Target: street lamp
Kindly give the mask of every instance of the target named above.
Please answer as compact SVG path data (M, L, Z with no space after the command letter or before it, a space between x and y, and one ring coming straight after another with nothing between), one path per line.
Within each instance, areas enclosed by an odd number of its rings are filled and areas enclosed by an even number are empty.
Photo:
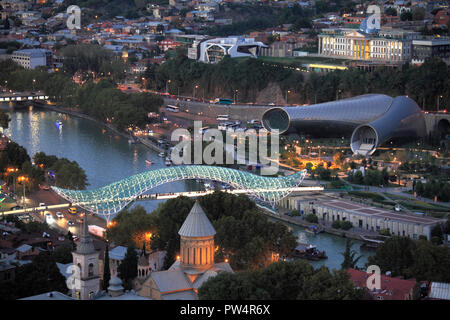
M31 80L33 81L33 91L35 91L35 84L36 80L35 79Z
M199 86L197 85L194 86L194 91L193 96L195 99L196 95L196 88L197 90Z
M171 82L170 78L166 83L166 93L169 93L168 88L168 84L172 83Z
M235 105L237 103L238 91L238 89L237 89L235 90L234 91L234 99Z
M292 92L289 90L287 90L286 93L286 97L285 101L286 99L286 104L288 104L288 94Z
M441 99L444 97L441 95L437 97L437 109L438 113L440 109L440 99Z
M28 178L24 176L19 176L17 179L19 183L23 185L23 208L26 209L25 192L25 182L29 181L28 180Z

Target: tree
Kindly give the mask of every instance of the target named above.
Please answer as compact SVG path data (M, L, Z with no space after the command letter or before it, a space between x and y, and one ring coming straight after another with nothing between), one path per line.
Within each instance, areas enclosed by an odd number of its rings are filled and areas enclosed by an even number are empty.
M408 238L404 237L393 236L393 237L386 239L378 248L375 255L368 258L368 265L377 265L381 268L382 272L391 271L393 276L404 275L410 275L408 269L413 265L414 257L414 251L416 246L414 241Z
M344 257L344 261L342 262L341 267L343 269L355 268L356 265L362 256L363 255L356 257L357 253L356 251L351 249L353 245L353 242L349 239L347 239L345 252L341 253Z
M305 219L309 222L314 223L318 223L318 219L317 215L311 213L311 214L306 215Z
M385 11L386 15L391 16L397 16L397 12L395 8L391 7L389 7L385 9Z
M215 277L209 278L199 289L199 299L204 300L235 300L262 299L266 300L325 299L329 300L360 299L364 298L360 290L357 290L349 279L348 275L344 270L330 272L328 268L322 267L316 270L307 262L303 260L296 260L292 262L280 262L274 263L263 269L251 271L234 273L221 273Z
M138 270L137 271L138 257L135 246L132 244L128 246L124 259L118 268L118 275L123 281L125 289L130 290L132 287L132 280L136 278Z
M109 282L111 278L110 270L109 257L109 246L107 243L105 251L104 264L103 278L102 285L102 289L106 291L109 285Z
M403 11L400 16L401 21L407 21L405 20L411 21L413 18L412 13L409 11Z
M413 9L412 16L412 20L416 21L420 20L424 20L425 16L426 13L425 8L420 7L416 7Z
M5 146L5 147L1 153L1 163L5 169L8 166L12 166L17 168L21 168L23 163L27 161L29 162L30 158L25 148L12 141Z
M1 110L0 111L0 127L4 130L9 128L9 123L11 120L8 114L5 112Z
M72 252L74 248L72 243L67 243L58 247L54 250L53 254L55 261L59 263L66 264L72 262L73 260Z
M10 296L16 299L35 295L45 293L51 291L58 291L65 294L67 291L66 281L64 277L60 272L56 264L55 258L49 253L43 252L33 258L32 262L21 266L16 269L16 275L14 285L10 287Z

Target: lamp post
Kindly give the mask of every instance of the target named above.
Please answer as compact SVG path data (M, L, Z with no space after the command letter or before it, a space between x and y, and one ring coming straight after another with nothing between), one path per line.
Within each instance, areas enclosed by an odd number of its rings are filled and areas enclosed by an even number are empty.
M288 104L288 94L292 92L289 90L287 90L286 93L286 97L285 101L286 99L286 104Z
M234 91L234 99L235 105L237 103L238 91L238 89L237 89L235 90Z
M171 82L170 78L166 83L166 93L169 93L168 88L168 84L172 83Z
M195 98L196 96L196 89L200 86L196 85L194 87L193 97Z
M25 187L25 182L28 181L28 178L24 176L19 176L17 179L20 185L21 183L23 187L23 208L26 209Z
M443 97L442 95L438 96L437 97L437 109L438 113L440 109L440 99L444 98Z
M33 84L33 91L35 91L35 84L36 80L34 79L32 80Z

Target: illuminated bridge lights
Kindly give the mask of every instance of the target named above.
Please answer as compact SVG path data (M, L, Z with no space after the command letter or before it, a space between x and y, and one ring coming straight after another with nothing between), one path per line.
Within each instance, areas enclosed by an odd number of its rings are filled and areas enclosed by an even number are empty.
M306 174L306 170L300 171L288 176L280 177L266 177L257 175L243 171L223 167L196 165L189 165L187 166L177 166L152 170L137 174L97 189L89 190L71 190L52 187L55 192L73 204L104 217L108 220L111 216L116 214L130 203L136 200L139 196L160 185L180 180L191 179L200 179L217 181L228 184L237 189L249 190L250 195L262 201L267 202L273 205L291 193L294 188L298 187L303 180Z

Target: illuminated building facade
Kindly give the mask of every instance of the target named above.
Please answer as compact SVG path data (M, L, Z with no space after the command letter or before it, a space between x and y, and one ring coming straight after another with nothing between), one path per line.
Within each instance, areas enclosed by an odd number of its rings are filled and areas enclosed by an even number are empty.
M351 29L328 29L321 32L323 33L319 35L318 54L322 56L345 58L355 60L375 61L378 62L399 64L410 60L412 52L412 40L418 36L415 32L408 32L391 30L387 31L380 31L374 34L369 34L362 31Z

